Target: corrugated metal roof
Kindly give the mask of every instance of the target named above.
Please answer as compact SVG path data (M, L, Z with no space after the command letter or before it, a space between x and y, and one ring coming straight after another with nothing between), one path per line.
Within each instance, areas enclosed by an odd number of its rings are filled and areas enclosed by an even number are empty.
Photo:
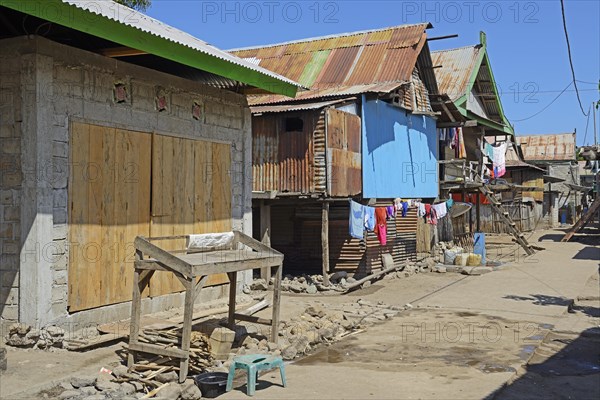
M30 0L17 2L6 0L0 0L0 5L96 36L139 50L194 67L261 88L274 93L289 93L302 86L292 80L221 50L189 34L161 22L144 14L109 0L98 1L80 0ZM184 47L164 47L165 42L156 42L156 37ZM195 58L183 53L182 48L187 48L197 52ZM133 36L136 31L151 35L148 37ZM230 65L227 69L223 63L224 61ZM221 63L211 61L220 59ZM205 58L206 54L212 58Z
M390 82L386 83L365 85L359 85L342 87L336 86L321 89L304 91L299 93L294 99L294 101L308 100L320 98L357 95L363 93L388 93L400 87L404 82ZM274 104L286 102L290 100L288 97L276 95L261 95L259 96L251 96L249 99L249 103L254 105L267 104Z
M295 103L294 104L278 105L256 106L250 108L252 114L267 113L275 113L293 111L309 110L318 109L331 105L344 102L352 99L353 98L339 99L328 101L299 104Z
M522 149L524 159L527 161L572 161L576 160L576 137L574 133L565 133L561 134L546 134L522 136L517 136L516 138Z
M453 101L456 100L466 93L469 85L469 80L476 66L476 63L479 57L479 52L481 49L481 45L475 45L452 49L431 52L433 66L442 66L434 69L439 91L441 93L448 94Z
M245 58L260 58L260 65L298 81L305 86L309 86L312 90L300 94L296 99L304 99L371 92L387 92L395 89L403 83L410 82L412 73L417 63L418 56L426 43L426 29L432 25L421 23L324 37L320 37L258 47L231 50L233 54ZM276 103L289 100L280 96L258 96L249 100L253 104L261 104Z

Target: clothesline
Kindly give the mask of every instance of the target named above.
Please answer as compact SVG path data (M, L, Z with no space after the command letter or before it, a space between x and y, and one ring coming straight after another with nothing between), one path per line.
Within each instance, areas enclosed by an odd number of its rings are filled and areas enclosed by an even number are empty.
M391 205L374 207L363 205L350 199L349 233L353 238L364 239L365 230L375 233L381 245L387 245L387 221L393 219L406 217L409 208L416 208L418 217L425 218L427 223L436 225L438 220L445 217L455 201L451 199L435 204L429 204L423 203L419 200L403 200L396 197Z

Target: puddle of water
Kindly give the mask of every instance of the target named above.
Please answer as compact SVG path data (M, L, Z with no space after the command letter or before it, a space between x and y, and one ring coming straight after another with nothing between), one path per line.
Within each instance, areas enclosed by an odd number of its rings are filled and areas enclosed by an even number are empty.
M531 356L535 350L536 346L534 345L527 345L522 347L519 357L522 360L527 361Z
M457 312L456 314L461 317L466 317L475 316L479 315L477 313L469 312Z
M525 340L534 341L538 341L543 339L544 337L545 336L541 334L539 335L535 335L528 337L525 338Z
M327 348L301 359L294 364L299 365L312 365L326 363L339 363L343 361L349 357L349 353L331 348Z
M482 364L478 369L483 372L486 373L491 373L510 372L515 372L517 371L513 368L508 366L504 366L499 364Z
M540 324L539 327L543 329L553 330L552 329L554 328L554 325L545 323L546 324Z

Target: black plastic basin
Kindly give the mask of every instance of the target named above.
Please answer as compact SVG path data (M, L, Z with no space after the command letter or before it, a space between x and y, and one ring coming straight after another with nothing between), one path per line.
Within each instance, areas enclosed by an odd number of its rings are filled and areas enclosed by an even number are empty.
M224 393L226 388L228 374L223 372L208 372L197 375L193 378L196 384L200 389L202 393L202 397L209 398L214 398Z

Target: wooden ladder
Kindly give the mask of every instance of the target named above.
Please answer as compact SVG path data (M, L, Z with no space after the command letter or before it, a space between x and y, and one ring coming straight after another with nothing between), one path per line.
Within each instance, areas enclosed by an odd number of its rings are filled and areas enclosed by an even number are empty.
M579 232L590 220L592 220L600 208L600 197L597 197L588 210L585 214L580 217L580 218L575 224L565 235L561 240L561 242L567 242L573 237L575 233Z
M491 188L487 184L482 182L482 186L479 187L480 192L486 196L490 203L492 210L500 216L500 218L508 228L510 233L512 234L516 241L525 251L529 255L536 254L533 246L529 244L525 236L517 227L515 222L511 218L508 211L502 206L500 201L497 200Z

